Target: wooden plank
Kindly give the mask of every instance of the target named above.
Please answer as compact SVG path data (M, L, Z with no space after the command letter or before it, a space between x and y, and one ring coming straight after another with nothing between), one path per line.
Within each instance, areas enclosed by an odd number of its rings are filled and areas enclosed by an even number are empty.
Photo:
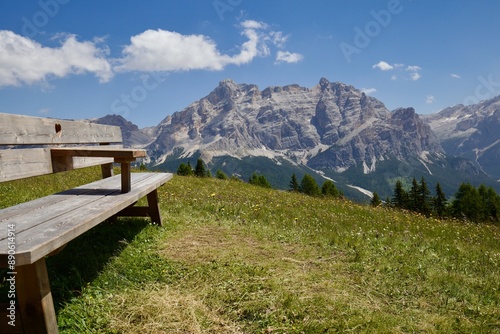
M61 156L84 157L102 157L106 158L113 157L117 163L121 159L131 161L137 158L146 157L146 151L142 149L124 149L110 148L107 146L88 146L84 147L54 147L50 148L52 156Z
M74 148L76 147L64 148L58 147L57 149L52 147L51 151L53 170L55 172L61 172L81 168L99 165L108 165L113 163L114 159L111 157L90 157L84 154L86 152L99 149L99 146L94 146L88 147L83 147ZM123 149L123 145L106 145L104 150L109 150L118 151ZM78 151L78 155L74 153Z
M21 216L25 214L37 214L39 210L44 210L52 205L64 202L66 200L72 200L77 194L84 194L86 191L91 192L99 188L119 189L119 184L118 179L106 179L104 180L100 180L52 195L36 199L28 202L5 208L0 210L0 224L4 224L6 220ZM0 240L6 237L0 234ZM17 227L21 228L22 224ZM17 219L22 220L22 217Z
M53 171L54 173L68 171L75 169L93 166L99 165L112 164L114 160L113 158L100 158L82 157L60 156L53 156L52 161Z
M157 187L156 180L150 178L145 180L140 186L135 185L135 190L125 194L114 194L77 208L51 220L49 224L43 224L43 230L27 230L28 233L22 236L22 239L28 239L26 243L19 243L19 236L15 236L18 241L18 256L22 249L29 249L20 257L16 257L16 261L22 263L25 261L35 261L82 234L106 219L114 215L144 196Z
M32 149L12 149L0 150L0 182L1 182L24 178L52 173L52 164L50 156L50 150L46 148L34 148Z
M58 333L57 321L46 267L45 260L46 259L42 258L33 264L17 267L16 286L16 292L20 310L23 327L26 333L42 333L53 334Z
M116 214L168 181L173 175L168 173L132 173L132 191L123 195L116 189L103 197L98 191L105 192L107 187L100 189L94 189L94 195L87 193L68 200L45 207L33 212L26 212L26 206L22 208L22 214L13 216L1 222L2 227L6 224L16 224L16 263L20 265L33 263L57 249L106 219ZM4 261L7 256L7 239L3 238L0 242L0 256ZM105 184L110 180L119 185L119 175L95 182L94 185ZM72 191L82 191L82 189L75 189ZM43 223L36 224L39 220ZM59 195L50 195L54 197Z
M118 143L122 142L122 137L120 128L116 126L103 125L80 121L61 120L20 115L0 113L0 145L69 144L96 143Z

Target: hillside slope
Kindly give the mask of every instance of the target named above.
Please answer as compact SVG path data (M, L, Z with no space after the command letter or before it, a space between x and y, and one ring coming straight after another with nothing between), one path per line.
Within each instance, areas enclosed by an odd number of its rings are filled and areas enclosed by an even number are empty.
M102 224L71 244L59 254L48 259L49 269L61 333L182 333L320 333L331 332L408 333L492 333L500 331L500 292L497 285L500 272L500 230L498 226L465 224L453 221L444 222L386 209L374 209L344 201L312 198L298 194L260 188L240 182L184 177L175 177L158 191L165 227L150 226L145 220L120 219L117 223ZM29 191L31 197L58 189L68 183L83 182L101 175L98 169L52 175L30 180L31 187L25 187L23 182L2 183L0 205L24 200Z

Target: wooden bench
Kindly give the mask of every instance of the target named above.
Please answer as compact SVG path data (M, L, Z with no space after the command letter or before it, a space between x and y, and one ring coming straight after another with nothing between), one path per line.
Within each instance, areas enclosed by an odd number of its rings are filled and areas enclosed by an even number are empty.
M0 320L5 323L15 319L16 328L22 327L26 333L58 333L57 323L45 261L46 257L56 253L72 240L105 220L119 216L149 216L154 223L161 225L161 218L158 203L157 188L164 184L173 176L169 173L131 173L131 163L146 155L145 150L121 148L122 136L119 127L72 121L6 114L0 113L0 182L65 171L90 166L101 165L103 179L72 189L0 210L0 264L7 269L8 282L16 282L10 286L9 302L17 307L19 312L8 309L7 318ZM121 174L113 177L113 163L121 164ZM147 197L148 207L135 206L136 202L143 197ZM10 293L15 291L16 299L11 298Z

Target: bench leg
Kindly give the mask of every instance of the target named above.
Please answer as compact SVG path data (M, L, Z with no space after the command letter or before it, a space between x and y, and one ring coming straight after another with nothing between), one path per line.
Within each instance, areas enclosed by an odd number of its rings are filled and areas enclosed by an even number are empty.
M157 190L155 190L147 195L148 206L136 206L132 205L122 210L115 215L118 217L145 217L150 216L152 223L156 223L160 226L162 225L160 212L159 208L159 204Z
M48 333L46 334L58 333L57 321L52 297L50 287L45 260L43 257L32 265L17 266L16 286L17 298L19 305L23 327L26 333Z
M160 214L158 196L156 188L155 190L148 194L147 197L149 209L149 212L152 222L157 224L162 227L161 215Z

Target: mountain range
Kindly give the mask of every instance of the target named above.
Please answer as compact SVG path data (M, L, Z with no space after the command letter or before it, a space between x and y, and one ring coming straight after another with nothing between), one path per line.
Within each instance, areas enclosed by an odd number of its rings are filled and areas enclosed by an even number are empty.
M231 80L224 80L209 94L180 111L168 116L155 127L141 129L117 115L109 115L93 122L121 125L126 144L147 148L150 167L175 171L180 162L193 161L201 157L212 171L220 169L227 174L247 179L254 172L264 174L276 188L287 188L292 173L300 174L311 173L319 182L331 178L348 197L365 201L375 191L382 196L390 196L397 179L409 184L413 177L419 179L423 176L431 185L439 182L451 196L461 182L485 183L498 188L499 184L491 178L500 179L499 163L500 159L500 97L471 106L457 106L445 109L434 115L419 116L413 108L401 108L391 111L380 101L349 85L322 78L316 86L307 88L295 85L268 87L263 90L253 84L238 84Z

